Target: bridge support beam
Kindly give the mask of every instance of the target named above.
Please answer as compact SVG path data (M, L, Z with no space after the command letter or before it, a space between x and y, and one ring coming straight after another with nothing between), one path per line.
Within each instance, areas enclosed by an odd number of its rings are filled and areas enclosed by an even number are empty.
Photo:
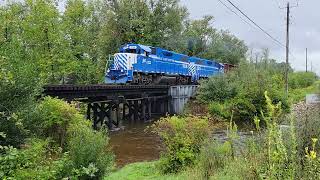
M181 114L183 113L185 104L189 101L190 98L194 97L198 86L196 85L181 85L177 86L171 86L169 89L169 95L171 98L171 99L168 103L169 110L168 110L170 114Z
M117 98L111 100L103 101L89 101L87 105L87 119L92 120L94 129L98 129L104 126L108 127L108 129L120 128L123 123L128 122L132 122L141 121L146 122L151 120L153 114L162 115L167 114L168 106L168 96L158 96L150 97L146 96L141 98L127 99L123 98L120 100Z

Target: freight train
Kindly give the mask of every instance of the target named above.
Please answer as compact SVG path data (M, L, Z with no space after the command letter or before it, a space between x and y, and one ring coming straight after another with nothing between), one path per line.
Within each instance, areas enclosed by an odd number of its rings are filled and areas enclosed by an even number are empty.
M192 57L163 49L162 48L147 46L139 44L127 44L119 48L119 53L117 53L113 56L111 65L106 68L105 83L110 84L135 84L139 85L158 84L196 84L201 79L205 79L212 76L224 73L224 65L215 61Z

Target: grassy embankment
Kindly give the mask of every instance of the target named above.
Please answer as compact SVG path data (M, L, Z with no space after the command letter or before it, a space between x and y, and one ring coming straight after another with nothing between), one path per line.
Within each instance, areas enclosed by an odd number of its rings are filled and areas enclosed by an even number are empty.
M103 179L110 180L116 180L120 179L127 180L133 180L140 179L147 180L151 179L156 180L177 180L192 179L193 175L189 173L195 171L183 171L177 174L167 175L163 175L157 167L158 160L153 162L142 162L130 164L112 173L108 176L107 176ZM296 89L288 91L290 92L289 96L290 100L292 103L296 103L303 100L304 99L306 94L313 93L318 93L318 90L320 86L320 81L317 81L311 86L304 88Z
M289 91L289 97L292 103L296 103L304 100L306 95L306 94L319 93L320 85L320 80L318 81L317 81L311 86L304 88L297 89L293 89Z
M181 180L187 179L187 177L188 177L186 173L175 174L171 175L164 175L159 172L157 168L157 161L153 161L155 162L145 162L133 163L126 166L108 176L103 179L108 180L138 180L136 179L142 180L140 179L147 180Z

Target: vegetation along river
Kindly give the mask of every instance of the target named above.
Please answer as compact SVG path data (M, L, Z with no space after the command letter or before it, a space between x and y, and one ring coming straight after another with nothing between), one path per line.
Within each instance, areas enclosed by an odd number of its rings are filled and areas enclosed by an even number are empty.
M160 139L157 135L152 133L148 130L148 126L152 125L152 122L148 123L138 122L137 121L129 124L125 124L123 129L118 131L114 131L110 132L110 142L112 149L116 156L116 164L119 168L131 163L147 161L151 161L159 159L160 155L160 151L164 149ZM227 140L227 133L226 126L221 123L217 123L213 129L212 138L220 142L223 142ZM238 131L239 139L235 144L241 145L249 134L248 130L243 130Z

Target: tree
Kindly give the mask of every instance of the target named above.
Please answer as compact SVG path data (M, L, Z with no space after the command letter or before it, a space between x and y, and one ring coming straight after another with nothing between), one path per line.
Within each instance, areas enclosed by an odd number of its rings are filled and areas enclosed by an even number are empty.
M79 83L98 83L102 79L103 75L103 69L99 68L102 61L105 65L105 61L100 58L100 54L98 44L99 35L101 30L102 19L98 17L101 13L101 9L98 7L102 6L101 0L86 2L82 0L67 0L65 10L62 19L62 30L63 30L67 47L66 48L65 53L67 56L66 61L68 62L66 65L66 71L63 72L63 79L72 84Z
M113 0L108 5L105 22L101 32L101 46L105 48L105 55L116 52L120 45L127 43L138 43L165 48L172 50L177 50L182 46L181 41L177 41L177 37L181 39L181 33L183 29L183 23L187 15L186 9L179 5L179 0L151 0L147 1L139 0Z
M184 33L185 38L187 42L187 51L189 56L200 56L200 57L204 55L208 49L208 47L212 40L212 38L215 34L216 30L210 25L213 20L213 16L205 16L203 19L186 22L186 29Z
M237 64L243 59L245 59L248 48L243 41L239 39L228 31L218 30L211 26L214 17L210 16L206 16L202 18L204 19L187 21L186 25L184 33L185 47L184 53L187 53L191 56L195 56L208 59L215 60L226 63Z
M184 29L184 23L188 15L187 9L179 4L180 0L151 0L147 2L150 8L150 12L147 29L147 41L150 45L162 47L170 50L177 51L181 50L183 47L183 37L181 36Z
M221 62L233 64L239 64L242 59L245 59L248 48L243 41L239 39L235 36L231 34L230 33L230 32L222 30L212 36L212 41L208 48L209 49L207 54L205 55L211 58L215 58L219 60Z

